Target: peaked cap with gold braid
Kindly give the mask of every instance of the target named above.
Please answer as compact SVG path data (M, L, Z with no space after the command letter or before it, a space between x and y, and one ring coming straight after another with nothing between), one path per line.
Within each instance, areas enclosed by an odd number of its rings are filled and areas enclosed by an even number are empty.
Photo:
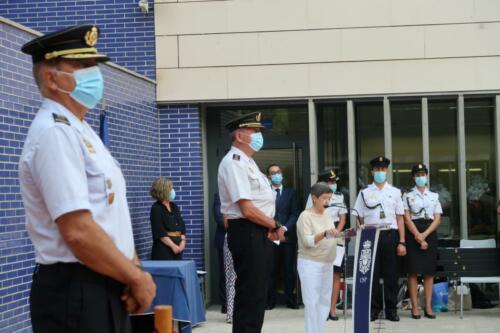
M318 182L324 182L333 181L338 182L340 179L333 169L329 170L328 170L318 175Z
M244 128L265 128L265 127L261 122L261 113L259 112L253 112L255 113L246 114L237 118L234 119L225 124L225 128L230 132L231 132L237 129Z
M43 36L38 37L23 45L21 49L24 53L32 56L33 63L45 60L57 59L58 58L79 60L86 59L94 59L100 62L110 61L105 54L99 53L95 47L99 36L99 29L96 25L86 25L79 25L52 32Z

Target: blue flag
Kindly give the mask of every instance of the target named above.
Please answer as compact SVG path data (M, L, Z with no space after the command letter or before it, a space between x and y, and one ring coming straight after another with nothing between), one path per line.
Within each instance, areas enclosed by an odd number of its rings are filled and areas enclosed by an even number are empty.
M100 137L103 143L109 148L109 130L108 126L107 115L105 110L102 110L100 114Z
M354 267L353 305L353 328L355 333L369 333L371 300L371 293L373 273L373 269L375 262L375 257L379 233L379 228L366 228L359 229L356 241L356 249Z

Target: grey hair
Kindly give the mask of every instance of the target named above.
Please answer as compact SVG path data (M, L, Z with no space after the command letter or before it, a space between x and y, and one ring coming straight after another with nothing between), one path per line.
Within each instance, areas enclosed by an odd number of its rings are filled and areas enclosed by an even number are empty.
M326 193L333 193L332 189L330 187L327 183L323 182L317 182L319 183L315 183L311 188L311 196L315 196L317 198Z
M238 129L234 130L229 133L230 140L231 138L231 142L234 142L236 138L236 135L238 131Z
M43 71L48 68L52 68L56 66L58 64L58 60L56 59L50 59L52 60L47 60L34 63L32 69L35 82L41 93L42 92L43 94L44 83L42 77Z

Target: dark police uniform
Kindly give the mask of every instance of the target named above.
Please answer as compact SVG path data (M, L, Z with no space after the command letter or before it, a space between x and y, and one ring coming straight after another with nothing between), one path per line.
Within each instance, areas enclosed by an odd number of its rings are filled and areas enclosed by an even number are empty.
M131 222L126 196L126 184L119 165L87 122L82 121L62 105L46 97L29 130L19 164L20 186L26 214L26 226L35 250L36 267L34 271L30 299L33 332L130 332L130 325L127 314L120 299L124 286L111 278L97 273L82 265L62 238L55 221L59 217L67 213L80 210L89 210L94 220L111 239L119 250L132 261L135 253ZM74 59L94 59L107 62L107 57L94 48L99 32L97 26L83 25L65 29L37 38L23 46L22 51L32 56L34 62L59 58Z
M423 193L419 191L416 186L409 192L404 194L403 199L404 208L409 211L411 219L417 229L420 233L424 232L430 226L434 219L434 214L442 214L442 208L439 199L439 194L431 191L426 187ZM403 260L405 273L413 273L431 275L435 274L437 263L437 248L438 242L436 229L425 239L429 246L426 250L422 250L416 240L413 234L406 227L406 242L407 254ZM423 172L428 173L427 167L423 164L417 164L412 169L412 177L418 172Z
M372 320L377 317L383 306L382 299L382 292L379 282L380 277L384 279L385 312L388 318L393 318L397 316L396 309L398 288L397 284L398 274L398 270L397 247L399 242L398 227L396 216L405 214L404 213L401 191L386 182L381 190L373 183L359 193L352 213L364 219L364 224L390 224L390 229L381 231L379 237L373 274L371 309ZM384 157L378 157L370 162L372 169L377 166L388 167L390 160Z
M275 198L267 178L260 170L255 161L239 149L233 146L221 161L218 171L218 185L221 204L221 211L228 219L228 245L233 257L236 277L233 323L233 333L254 333L261 332L265 310L268 279L267 264L267 229L248 220L242 213L237 202L242 199L251 200L254 205L267 216L271 219L275 214ZM260 121L260 113L254 113L235 119L224 126L231 132L239 128L262 128Z

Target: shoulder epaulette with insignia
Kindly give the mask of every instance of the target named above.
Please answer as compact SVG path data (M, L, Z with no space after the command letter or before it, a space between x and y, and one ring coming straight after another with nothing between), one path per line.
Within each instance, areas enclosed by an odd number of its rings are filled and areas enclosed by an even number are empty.
M232 159L235 160L240 161L240 157L241 159L240 155L236 154L233 154L233 155Z
M69 121L65 116L54 113L52 113L53 118L56 123L58 122L66 124L66 125L71 126L70 122Z

